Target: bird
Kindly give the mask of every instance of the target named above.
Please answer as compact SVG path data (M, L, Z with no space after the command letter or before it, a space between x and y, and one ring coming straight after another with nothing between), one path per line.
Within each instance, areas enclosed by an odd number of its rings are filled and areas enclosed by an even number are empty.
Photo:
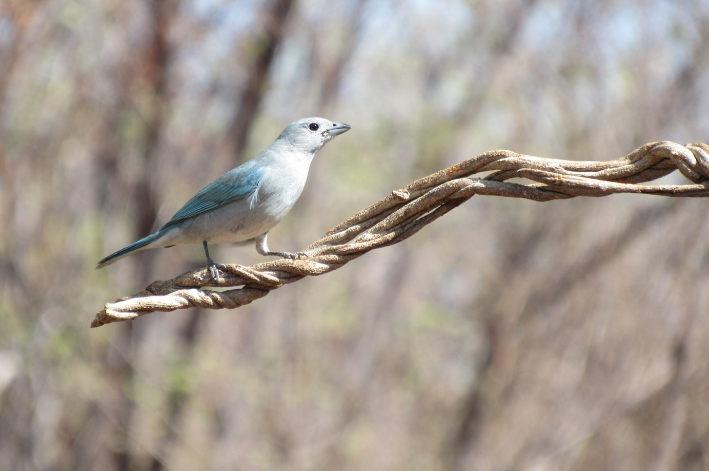
M323 118L315 117L300 119L288 125L273 143L251 160L227 172L202 189L178 210L170 220L157 231L100 260L95 269L103 268L137 251L186 244L202 244L205 252L209 274L218 284L220 280L219 270L227 267L215 263L209 253L209 244L230 243L239 246L254 243L257 253L266 256L278 256L290 259L305 257L303 252L293 253L269 250L267 239L268 232L280 222L291 209L302 193L314 155L327 143L335 137L352 129L348 124L332 122Z

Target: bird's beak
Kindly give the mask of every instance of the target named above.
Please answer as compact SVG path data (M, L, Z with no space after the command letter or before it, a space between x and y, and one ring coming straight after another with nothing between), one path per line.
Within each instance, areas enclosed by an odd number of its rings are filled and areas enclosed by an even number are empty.
M324 132L325 135L329 134L335 136L343 133L351 129L351 128L352 127L347 124L341 123L333 123L333 127L330 128Z

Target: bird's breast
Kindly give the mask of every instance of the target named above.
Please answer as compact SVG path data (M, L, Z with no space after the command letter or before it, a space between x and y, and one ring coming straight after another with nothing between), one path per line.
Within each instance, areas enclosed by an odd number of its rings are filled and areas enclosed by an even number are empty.
M291 209L301 194L307 179L308 166L295 166L293 167L271 167L265 171L255 192L248 197L231 203L198 216L187 226L182 229L182 238L189 239L191 244L206 240L211 243L237 243L249 240L272 229L282 220Z

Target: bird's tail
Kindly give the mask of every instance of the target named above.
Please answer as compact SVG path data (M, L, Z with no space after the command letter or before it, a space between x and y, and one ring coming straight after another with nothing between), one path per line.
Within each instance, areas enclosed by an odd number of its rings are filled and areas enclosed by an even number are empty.
M164 235L163 231L158 231L112 254L104 258L97 263L96 270L112 264L135 251L143 249Z

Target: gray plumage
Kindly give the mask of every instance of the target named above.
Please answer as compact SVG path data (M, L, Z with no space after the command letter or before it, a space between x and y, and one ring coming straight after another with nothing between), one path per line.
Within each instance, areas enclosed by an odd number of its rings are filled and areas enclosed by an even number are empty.
M306 118L291 123L272 144L253 159L224 174L199 192L191 199L158 231L110 255L99 262L96 269L107 266L134 252L147 249L185 244L203 244L212 277L219 281L218 265L209 256L208 243L229 243L243 245L254 242L259 254L296 258L301 254L270 251L267 244L267 234L290 210L299 197L305 185L310 165L315 153L334 137L350 129L350 125L334 123L322 118Z

